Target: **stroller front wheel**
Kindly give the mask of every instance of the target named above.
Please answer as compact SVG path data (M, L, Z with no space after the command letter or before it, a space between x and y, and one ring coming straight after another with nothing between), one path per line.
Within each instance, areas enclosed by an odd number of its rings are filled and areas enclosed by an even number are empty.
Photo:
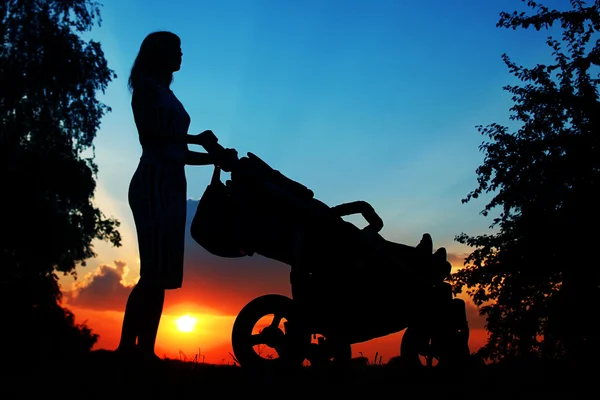
M310 341L310 335L305 328L298 312L292 299L278 294L268 294L254 299L241 309L233 325L232 338L232 346L234 355L241 367L252 369L288 369L302 366Z

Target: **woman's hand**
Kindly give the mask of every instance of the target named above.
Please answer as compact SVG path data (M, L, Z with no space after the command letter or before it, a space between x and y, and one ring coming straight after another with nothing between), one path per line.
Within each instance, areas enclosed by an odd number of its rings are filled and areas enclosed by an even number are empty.
M227 172L231 172L231 167L239 160L237 151L235 149L228 148L227 147L219 157L217 164L223 171Z

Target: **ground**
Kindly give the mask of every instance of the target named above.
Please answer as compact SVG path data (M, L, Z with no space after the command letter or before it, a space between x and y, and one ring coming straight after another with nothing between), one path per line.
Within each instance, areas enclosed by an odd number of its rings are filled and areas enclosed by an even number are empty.
M413 370L391 365L357 365L343 369L320 369L303 368L294 374L261 374L233 366L220 366L168 360L157 366L127 364L119 361L113 352L96 351L76 362L57 362L38 367L4 369L0 395L4 398L48 397L96 399L121 398L155 398L170 399L215 396L226 398L282 395L293 398L334 395L371 398L381 396L435 397L453 395L493 398L526 393L530 395L561 394L574 395L590 391L594 392L594 368L570 368L545 365L479 366L461 370L423 369Z

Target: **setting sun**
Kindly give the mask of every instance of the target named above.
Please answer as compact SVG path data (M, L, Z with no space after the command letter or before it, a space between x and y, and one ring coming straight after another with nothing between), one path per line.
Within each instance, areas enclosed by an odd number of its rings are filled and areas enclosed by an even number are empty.
M182 332L192 332L197 322L197 319L188 315L186 315L177 319L175 322L176 325L178 330Z

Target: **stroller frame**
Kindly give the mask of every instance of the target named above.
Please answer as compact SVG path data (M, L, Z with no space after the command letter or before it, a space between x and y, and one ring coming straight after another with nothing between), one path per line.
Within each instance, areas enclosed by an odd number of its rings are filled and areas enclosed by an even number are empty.
M314 198L312 191L274 170L251 152L228 165L217 164L210 184L201 199L191 227L192 238L210 252L221 257L246 257L256 253L291 265L290 278L292 298L278 294L266 294L251 301L240 310L232 329L232 345L235 358L241 367L264 368L299 367L307 359L314 365L335 362L345 362L351 360L351 345L405 330L400 348L401 358L411 364L420 363L419 355L427 356L429 366L434 356L440 364L463 363L470 355L468 344L469 331L464 301L453 296L449 282L445 282L450 270L443 250L443 259L420 256L415 248L381 239L376 240L377 255L370 246L361 246L364 231L335 214L332 208ZM383 267L364 262L365 258L384 254L388 258L401 254L391 266ZM275 348L279 358L264 358L253 349L260 344ZM258 334L252 333L258 321L270 314L274 315L273 321ZM213 142L203 146L217 158L224 151L215 138ZM220 168L231 170L231 179L224 183L220 179ZM317 343L310 342L315 335L321 335ZM273 207L282 207L277 214Z

